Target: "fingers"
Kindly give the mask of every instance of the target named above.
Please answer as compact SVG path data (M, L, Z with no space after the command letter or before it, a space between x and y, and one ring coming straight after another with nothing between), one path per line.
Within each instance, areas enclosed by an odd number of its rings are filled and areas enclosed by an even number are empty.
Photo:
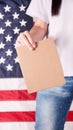
M35 44L36 45L34 41L33 41L31 36L30 35L28 31L26 31L22 34L24 34L34 49L35 48Z
M16 42L16 47L19 46L23 45L24 46L25 45L31 50L35 48L36 46L35 42L33 41L28 31L27 31L20 33L20 34L17 39Z

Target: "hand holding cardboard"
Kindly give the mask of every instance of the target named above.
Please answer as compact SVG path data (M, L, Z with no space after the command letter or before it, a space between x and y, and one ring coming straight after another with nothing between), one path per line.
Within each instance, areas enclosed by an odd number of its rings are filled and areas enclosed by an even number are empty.
M58 54L54 41L52 38L47 38L49 39L39 41L37 44L38 45L36 49L32 51L31 51L25 46L18 47L16 48L19 60L20 65L22 72L27 88L28 92L30 93L38 91L49 88L57 86L59 86L65 83L65 81L63 72L62 68Z

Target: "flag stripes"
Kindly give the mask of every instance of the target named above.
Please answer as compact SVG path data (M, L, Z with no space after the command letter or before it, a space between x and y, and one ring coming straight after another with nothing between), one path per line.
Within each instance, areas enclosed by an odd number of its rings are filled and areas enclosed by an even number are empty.
M7 129L8 130L12 130L14 128L16 130L21 130L25 129L26 130L30 130L30 127L33 130L35 130L35 122L36 106L36 93L30 94L29 95L25 84L23 78L15 78L17 79L13 78L3 78L5 79L0 79L0 129L3 130ZM66 119L66 123L65 128L64 130L70 130L68 129L72 130L73 128L73 102L70 108L70 110Z
M23 112L0 112L0 122L18 122L16 121L20 122L24 122L23 121L27 122L31 121L29 122L35 122L35 112L33 111L26 112L22 111ZM73 111L69 112L69 113L66 120L68 122L73 121Z
M0 78L0 90L26 90L26 86L23 78Z
M73 111L69 111L68 115L66 119L68 121L73 121Z
M0 129L3 130L35 130L35 122L1 122L0 125Z
M12 112L10 111L14 112L17 111L17 112L21 111L20 112L26 111L24 112L35 111L36 102L31 100L32 101L27 101L23 100L25 101L1 101L0 104L0 112L6 112L4 111L8 112Z
M65 125L64 130L73 130L73 122L66 122Z
M36 98L36 93L30 94L28 94L27 90L8 90L10 91L6 90L1 90L0 93L0 99L1 101L5 101L9 100L7 101L12 100L35 100Z
M35 113L36 112L32 112L28 111L30 112L0 112L0 122L31 122L35 121L35 115L34 117Z
M35 122L2 122L4 123L0 122L0 129L2 130L6 130L4 129L9 130L14 130L12 129L17 130L35 130ZM66 121L64 130L73 130L73 123L71 122L67 122Z

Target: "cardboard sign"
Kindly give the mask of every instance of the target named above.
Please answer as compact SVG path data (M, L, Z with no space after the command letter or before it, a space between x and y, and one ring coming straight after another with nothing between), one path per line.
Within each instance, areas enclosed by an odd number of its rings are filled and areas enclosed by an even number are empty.
M38 45L36 49L31 51L32 50L30 50L25 46L21 46L16 48L19 60L20 65L24 79L25 83L27 87L28 92L30 93L39 91L45 89L57 86L59 86L65 83L64 75L63 72L62 68L58 54L54 41L52 38L48 38L50 39L43 40L38 42L37 45Z

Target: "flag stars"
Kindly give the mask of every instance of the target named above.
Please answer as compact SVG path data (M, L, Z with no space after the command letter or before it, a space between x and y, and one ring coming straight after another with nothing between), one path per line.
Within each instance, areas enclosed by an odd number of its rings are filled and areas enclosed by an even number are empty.
M7 26L11 27L12 22L8 20L5 22L6 27L9 27Z
M10 12L11 7L7 5L4 7L5 11L6 12Z
M13 44L13 45L16 50L16 43Z
M16 58L14 58L15 63L18 63L19 61L17 56Z
M5 37L7 43L9 40L11 43L12 36L9 35L9 34Z
M6 52L7 56L12 56L13 50L12 52L9 48Z
M13 28L14 34L19 34L20 29L16 27L15 28L14 30Z
M2 41L0 44L0 49L4 49L5 45Z
M23 18L22 21L20 21L21 26L26 26L27 20L26 22Z
M12 71L13 70L13 66L9 64L6 66L7 71Z
M4 34L4 30L5 31L1 26L0 30L0 34Z
M18 8L20 8L20 11L25 11L26 7L27 6L22 5Z
M0 59L0 64L4 64L6 59L2 57Z
M16 11L12 16L13 16L13 19L18 19L19 15Z
M0 19L3 19L4 16L1 12L0 15Z

